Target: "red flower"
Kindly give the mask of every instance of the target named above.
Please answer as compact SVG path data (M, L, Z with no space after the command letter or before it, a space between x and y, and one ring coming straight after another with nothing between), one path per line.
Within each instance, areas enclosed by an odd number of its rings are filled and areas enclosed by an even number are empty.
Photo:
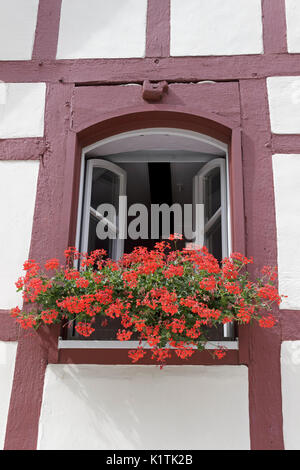
M25 261L23 265L23 269L26 271L30 270L37 267L38 266L36 262L34 261L36 260L30 259L26 261Z
M194 327L195 328L187 329L186 331L186 335L191 338L193 339L197 339L201 334L201 333L198 329Z
M66 258L67 259L71 258L76 259L81 254L77 251L76 247L70 247L64 251L64 254Z
M171 331L174 333L181 333L184 331L185 327L185 320L183 319L174 319L170 324Z
M230 259L226 258L225 258L222 263L222 269L223 277L226 279L236 279L238 276L238 270L237 270L235 265L234 264Z
M216 281L214 277L212 275L211 277L205 278L202 279L199 283L200 288L203 289L210 291L213 291L216 287Z
M32 328L37 325L37 321L35 316L31 315L28 316L23 318L22 317L18 317L16 320L20 325L23 329L28 329Z
M253 314L254 316L255 307L253 306L248 306L242 305L238 312L237 317L237 318L241 319L243 323L249 323L252 318Z
M80 273L78 271L74 270L65 270L64 274L66 279L69 280L79 279L80 275Z
M278 276L277 267L265 266L264 266L261 271L264 276L268 277L271 281L275 281L276 280Z
M224 282L223 284L225 288L229 293L237 295L241 294L241 289L238 283L236 282Z
M124 282L125 287L127 285L131 288L135 288L137 285L138 279L138 275L136 271L127 271L125 272L122 274Z
M130 331L122 330L118 330L117 335L116 334L118 340L121 341L126 341L130 340L131 337L133 333Z
M172 265L165 271L164 272L164 276L169 279L172 277L177 276L183 276L184 272L184 267L182 266L178 266Z
M102 250L96 250L90 254L79 254L74 246L66 250L66 268L59 267L59 260L55 258L48 260L45 264L46 270L54 270L50 280L44 272L40 272L39 267L35 260L28 260L24 263L25 275L16 281L16 287L23 292L24 303L34 303L34 313L24 313L17 307L11 310L11 314L23 328L37 328L41 324L49 324L65 320L71 326L75 320L75 330L84 337L88 337L95 331L96 317L103 327L109 324L107 318L120 318L121 326L116 335L119 341L129 341L132 337L133 333L137 334L141 346L128 354L131 359L135 363L146 354L142 346L145 342L152 352L152 358L158 362L161 367L171 355L170 346L180 359L188 359L198 349L202 349L207 341L207 328L236 321L241 324L255 320L262 328L271 328L276 322L272 315L263 316L265 311L270 311L270 307L273 302L280 303L282 297L270 281L275 278L274 269L264 266L262 278L255 281L250 281L250 275L244 267L253 261L239 253L233 253L230 258L225 258L220 266L219 262L205 247L195 250L176 250L171 248L171 244L166 242L158 242L153 250L142 247L138 247L117 262L104 258L106 253ZM212 354L217 358L222 359L226 353L224 348L219 348ZM77 257L81 259L82 267L74 270L74 261ZM171 240L182 239L182 235L172 234Z
M241 253L236 252L231 254L231 258L232 260L245 265L252 263L253 263L253 258L248 258L241 254Z
M44 322L44 323L48 324L52 324L54 320L56 320L58 316L58 312L56 310L52 309L50 310L46 310L41 312L41 317Z
M277 303L279 306L281 302L281 298L279 294L278 293L277 289L273 286L269 284L266 285L258 289L258 296L264 299L266 299L276 303Z
M215 350L213 354L214 354L215 358L216 356L219 360L226 356L226 350L222 348L221 349Z
M16 285L17 289L22 289L24 287L25 281L24 283L24 278L22 277L20 277L16 283L15 282L15 287Z
M269 317L263 317L259 319L259 326L263 328L272 328L276 323L276 321L272 315L267 316Z
M105 311L105 314L110 317L113 318L117 318L121 316L122 312L124 309L124 305L121 301L120 299L116 299L116 301L109 306Z
M112 302L112 298L113 290L110 288L103 288L105 289L96 292L95 294L95 298L98 303L105 305L109 304Z
M89 337L95 330L95 329L91 327L91 324L82 322L80 322L76 324L75 329L79 334L85 337Z
M167 359L171 357L170 350L171 349L163 348L159 348L157 349L153 349L152 354L152 358L157 360L157 362L161 363L161 364L165 362Z
M190 348L184 348L182 349L176 349L175 352L178 357L182 359L187 359L193 355L195 351L196 350L194 350Z
M139 348L136 350L131 350L128 352L128 356L131 358L133 363L137 362L139 359L143 358L146 353L143 349L144 348Z
M99 273L93 273L93 279L96 284L100 284L101 283L103 279L103 275Z
M59 260L54 258L55 259L52 259L48 260L45 264L45 268L48 270L53 270L58 269L59 265Z
M78 278L80 279L76 280L76 287L79 288L87 288L89 285L89 281L87 279L83 278Z
M10 312L12 317L15 318L16 318L20 315L21 311L18 306L16 307L10 310L12 311Z

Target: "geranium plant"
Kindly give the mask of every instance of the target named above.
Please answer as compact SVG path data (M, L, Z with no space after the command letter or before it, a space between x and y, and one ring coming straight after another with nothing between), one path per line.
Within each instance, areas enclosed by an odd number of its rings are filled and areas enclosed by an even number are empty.
M169 241L158 242L151 252L144 247L137 247L129 254L124 254L118 263L106 258L105 250L97 250L89 254L80 254L74 247L65 250L66 264L62 267L57 259L48 260L42 269L33 259L24 263L25 275L16 282L17 289L23 292L24 308L22 312L19 307L12 309L12 314L23 328L37 328L42 324L64 323L70 325L75 321L75 330L84 337L89 337L94 331L95 316L103 316L102 326L105 327L108 318L120 318L120 329L115 333L119 341L130 340L135 332L139 338L139 348L128 351L132 362L136 362L146 354L145 347L151 349L153 359L160 364L166 362L172 348L180 359L186 359L193 355L195 351L205 349L207 328L234 322L245 324L255 321L263 328L270 328L276 323L271 311L273 303L280 304L281 298L273 282L276 278L276 270L265 266L259 279L251 282L246 266L254 261L236 252L220 263L204 248L191 247L181 250L176 250L176 240L181 235L172 235ZM227 353L223 347L212 352L217 358L221 358Z

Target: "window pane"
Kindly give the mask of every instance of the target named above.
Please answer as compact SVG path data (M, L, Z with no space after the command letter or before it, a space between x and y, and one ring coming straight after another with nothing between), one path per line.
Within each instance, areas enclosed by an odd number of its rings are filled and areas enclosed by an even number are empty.
M208 221L214 214L218 210L221 205L221 196L220 173L220 169L221 168L217 167L210 172L205 178L204 190L205 192L205 221Z
M111 204L115 209L117 218L118 215L118 202L120 182L119 176L112 172L103 168L95 167L93 170L92 180L91 203L91 207L100 213L100 215L109 219L115 226L117 223L117 219L111 220L111 215L104 211L99 209L100 204ZM112 257L112 248L114 240L109 238L103 239L99 238L96 233L97 227L101 222L95 214L90 214L88 252L101 248L107 251L109 256ZM107 228L103 231L107 231Z

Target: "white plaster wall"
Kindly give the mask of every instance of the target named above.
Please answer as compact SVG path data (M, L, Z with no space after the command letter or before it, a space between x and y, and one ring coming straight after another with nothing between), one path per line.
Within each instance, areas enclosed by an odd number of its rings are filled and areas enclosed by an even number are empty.
M38 161L0 161L0 257L1 261L0 266L0 309L9 309L18 305L21 307L21 294L16 292L15 283L19 276L23 275L22 267L25 260L28 258L30 245L35 202L39 163Z
M269 104L271 124L271 131L278 134L300 134L300 115L299 111L300 103L300 76L285 76L281 77L269 77L267 80L267 84Z
M286 6L287 35L288 52L295 53L300 53L300 30L299 26L300 20L300 4L299 0L285 0Z
M300 186L299 182L300 168L300 154L296 155L292 154L277 154L273 156L273 165L275 198L277 237L279 289L280 293L288 296L288 298L284 299L280 307L282 309L300 309Z
M35 34L37 15L39 0L0 0L0 60L31 60Z
M46 83L2 83L0 85L0 139L13 138L40 137L44 136L44 117L45 107Z
M263 52L262 23L261 0L175 0L171 0L171 56L196 56L250 54L259 54Z
M288 450L300 450L300 402L299 398L300 394L300 341L286 341L282 343L281 354L282 393L283 419L283 429L285 449Z
M2 342L1 340L0 345L0 449L3 449L4 445L7 419L9 407L14 372L17 344L16 342Z
M147 0L62 0L62 5L57 55L57 59L102 58L144 57L145 53L146 29Z
M39 428L38 449L161 449L249 449L248 390L248 369L244 366L169 366L161 370L155 366L48 365L46 372L43 400Z

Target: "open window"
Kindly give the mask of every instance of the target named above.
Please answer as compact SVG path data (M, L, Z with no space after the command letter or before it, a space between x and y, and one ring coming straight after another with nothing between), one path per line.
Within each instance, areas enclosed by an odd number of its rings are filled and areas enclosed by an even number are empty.
M84 150L82 165L82 204L79 208L79 215L77 244L80 251L88 252L101 248L105 249L110 257L116 260L124 253L129 252L137 245L152 249L159 240L168 238L171 233L179 233L178 222L181 216L184 238L180 243L179 248L191 242L206 246L219 261L229 254L230 248L228 175L227 166L227 147L210 138L193 132L165 129L148 129L142 131L130 132L99 143ZM115 334L119 326L118 320L112 320L107 328L101 328L100 321L89 340L115 341ZM227 324L211 331L211 341L231 341L235 339L234 327ZM168 221L166 215L160 215L159 228L153 226L153 207L163 206L170 208ZM142 228L136 221L141 212L142 208L146 208L147 217ZM100 231L103 235L103 229L111 233L106 239L98 235ZM107 208L110 204L116 209L112 215ZM192 217L186 217L187 206L191 209ZM71 332L68 339L81 339ZM195 217L196 207L200 207L199 218ZM130 231L133 225L136 229L134 237Z
M194 187L194 205L199 204L203 204L204 208L204 219L202 227L198 227L198 239L196 240L199 245L205 245L212 254L219 260L228 255L228 235L227 231L228 223L228 214L226 172L226 159L218 158L210 161L200 169L193 179Z
M86 178L85 187L81 247L82 252L90 252L101 247L106 250L110 258L117 260L121 257L124 251L124 238L119 235L124 228L125 218L125 207L120 204L122 200L121 196L126 196L126 190L127 174L125 170L107 160L99 159L94 159L86 161ZM115 208L115 212L112 217L105 212L105 206L109 207L109 205ZM109 232L105 240L98 235L101 230Z

